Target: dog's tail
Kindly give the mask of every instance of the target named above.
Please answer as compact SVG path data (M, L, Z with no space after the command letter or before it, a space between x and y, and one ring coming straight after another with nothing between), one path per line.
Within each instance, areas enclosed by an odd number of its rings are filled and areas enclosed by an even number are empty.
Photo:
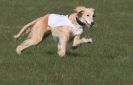
M37 19L36 19L33 21L24 26L19 32L19 33L13 36L16 40L18 38L31 27L38 21L41 17Z

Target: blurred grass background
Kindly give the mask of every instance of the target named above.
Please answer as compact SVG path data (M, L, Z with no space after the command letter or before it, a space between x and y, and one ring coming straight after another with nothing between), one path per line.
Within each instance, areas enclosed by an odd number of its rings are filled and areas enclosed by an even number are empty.
M0 0L0 85L133 85L133 37L133 0L57 0L51 0L53 1L45 0ZM82 46L75 50L70 49L71 45L70 43L68 47L68 52L65 58L61 59L56 53L57 49L56 44L51 35L37 46L32 47L25 50L22 55L17 55L15 51L17 45L23 41L24 39L16 41L11 37L15 34L20 30L22 26L35 19L48 13L68 14L72 13L74 8L79 5L83 5L89 7L96 8L96 26L89 30L85 30L84 36L93 38L94 42L93 44L87 44Z

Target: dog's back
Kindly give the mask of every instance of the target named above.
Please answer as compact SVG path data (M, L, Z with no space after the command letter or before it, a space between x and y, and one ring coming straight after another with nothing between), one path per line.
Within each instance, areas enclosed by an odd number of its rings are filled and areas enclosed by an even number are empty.
M64 15L54 14L50 14L49 17L48 21L48 25L53 28L59 26L72 26L73 28L73 26L70 20L69 21L67 14L66 16Z

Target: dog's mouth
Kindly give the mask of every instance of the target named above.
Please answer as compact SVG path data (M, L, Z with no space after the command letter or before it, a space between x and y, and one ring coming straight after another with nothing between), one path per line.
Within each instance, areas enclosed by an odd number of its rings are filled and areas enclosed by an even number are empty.
M87 28L88 27L93 27L95 24L95 22L91 22L91 24L86 21Z
M95 23L93 22L89 23L86 21L84 22L80 21L77 17L76 19L77 23L82 26L83 26L87 25L85 26L90 27L94 26Z

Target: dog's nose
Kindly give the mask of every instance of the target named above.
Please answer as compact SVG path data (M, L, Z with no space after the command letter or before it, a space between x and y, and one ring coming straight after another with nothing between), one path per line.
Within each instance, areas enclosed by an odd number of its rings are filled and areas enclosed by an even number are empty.
M95 23L96 22L91 22L92 27Z

